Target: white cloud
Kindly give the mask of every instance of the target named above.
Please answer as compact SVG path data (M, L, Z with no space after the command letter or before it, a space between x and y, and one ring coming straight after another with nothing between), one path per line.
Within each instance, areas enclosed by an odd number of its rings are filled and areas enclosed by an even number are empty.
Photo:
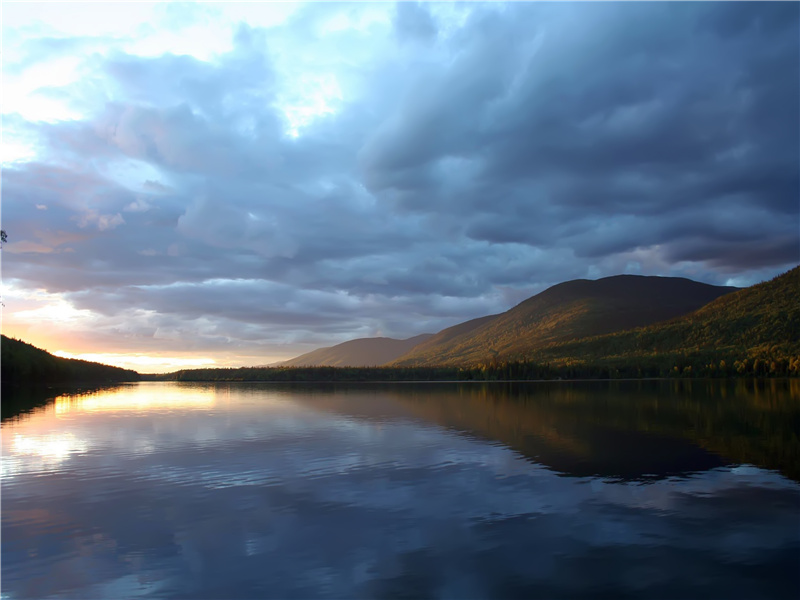
M126 206L123 210L127 212L144 212L148 211L151 207L149 203L142 197L137 197L137 199Z
M114 230L117 226L126 223L120 213L113 214L100 214L95 210L91 209L76 218L79 227L84 228L90 225L96 226L99 231Z
M81 59L74 56L53 57L46 61L36 63L18 72L6 68L3 72L3 114L17 113L29 121L44 121L49 122L81 118L81 114L72 109L68 102L44 92L74 83L79 80Z

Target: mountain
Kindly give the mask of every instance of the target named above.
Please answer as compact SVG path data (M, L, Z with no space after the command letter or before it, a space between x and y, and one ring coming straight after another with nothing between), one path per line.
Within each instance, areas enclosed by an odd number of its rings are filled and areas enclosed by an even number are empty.
M2 379L3 383L20 384L65 383L99 383L140 380L140 376L137 372L93 362L57 357L28 343L2 335L2 342L0 346Z
M576 359L586 363L631 364L640 361L675 362L677 357L704 356L718 365L720 360L728 360L727 369L740 368L730 364L734 358L738 361L764 359L761 366L742 364L740 369L763 375L771 368L774 361L800 360L800 265L784 274L773 279L723 296L688 314L665 322L630 330L555 345L540 353L539 357L557 364Z
M417 356L438 356L447 351L454 341L465 337L475 330L489 323L501 315L488 315L490 316L481 317L470 320L445 329L431 336L413 348L406 354L397 358L396 364L407 364L398 362L410 354Z
M403 340L382 337L354 339L331 347L321 348L281 363L275 366L316 366L355 367L383 365L394 360L412 350L415 346L429 338L432 334L423 334Z
M556 285L524 301L505 313L465 323L443 331L439 342L433 342L440 334L413 349L393 362L392 366L470 364L498 360L516 360L534 356L537 352L554 344L645 326L689 313L739 288L708 285L683 278L621 275L595 280L575 280Z

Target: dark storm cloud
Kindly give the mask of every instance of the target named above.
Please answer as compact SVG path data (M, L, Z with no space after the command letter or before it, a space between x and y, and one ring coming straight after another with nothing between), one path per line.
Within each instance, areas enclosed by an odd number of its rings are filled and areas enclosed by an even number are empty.
M775 8L782 16L771 15L772 7L749 7L733 21L749 23L746 27L716 26L727 18L723 8L679 5L620 7L581 5L582 17L598 27L577 27L574 34L587 33L578 43L543 42L527 63L521 61L520 29L535 40L535 20L527 17L539 7L519 6L511 10L519 20L504 15L474 16L464 29L493 52L463 52L438 80L441 84L421 101L412 94L391 122L391 135L374 137L366 165L375 192L410 190L414 210L439 210L443 203L430 201L431 193L447 199L447 181L428 176L439 162L452 158L469 159L482 166L476 178L480 191L513 186L512 194L482 193L488 216L480 213L467 227L469 237L496 242L511 241L550 246L552 209L543 209L544 218L515 224L522 204L568 207L556 217L561 224L586 218L617 221L648 214L661 219L684 211L687 229L695 223L691 209L699 205L712 206L721 213L755 206L772 215L779 234L797 239L799 121L797 6ZM572 245L578 255L597 256L599 246L609 252L674 241L642 235L656 223L622 241L612 225L605 241L584 234ZM773 266L798 260L797 245L785 244L782 252L771 253ZM726 232L710 226L706 234L725 242ZM554 16L557 32L569 27L565 19ZM514 77L503 77L503 69L517 62ZM687 260L711 260L710 256L687 256Z
M74 304L109 316L134 305L189 329L194 319L215 319L242 339L339 341L358 334L410 335L508 308L510 303L565 279L612 275L624 270L746 284L775 275L798 261L798 199L800 195L800 4L682 3L451 5L400 3L369 26L329 29L333 17L357 21L370 6L315 4L301 8L283 25L267 30L241 25L234 32L231 51L209 61L169 54L145 58L116 49L86 56L86 78L61 90L82 107L83 119L37 124L9 116L14 128L37 140L39 160L15 165L4 172L4 225L20 245L5 257L5 276L28 287L67 292ZM27 53L43 56L54 43L66 53L98 42L39 40Z

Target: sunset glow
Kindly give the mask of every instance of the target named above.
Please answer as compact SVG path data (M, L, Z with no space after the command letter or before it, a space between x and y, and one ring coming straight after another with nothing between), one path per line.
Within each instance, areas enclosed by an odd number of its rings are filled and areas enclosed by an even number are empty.
M127 388L123 387L110 393L91 394L72 396L60 396L55 399L54 410L57 416L71 413L94 412L130 412L141 411L206 409L214 406L217 394L212 390L202 390L194 388L186 390L161 390L155 395L147 387Z
M136 355L92 353L73 354L59 350L52 354L65 358L97 362L134 370L144 373L156 373L182 369L218 366L213 358L181 358L152 355Z

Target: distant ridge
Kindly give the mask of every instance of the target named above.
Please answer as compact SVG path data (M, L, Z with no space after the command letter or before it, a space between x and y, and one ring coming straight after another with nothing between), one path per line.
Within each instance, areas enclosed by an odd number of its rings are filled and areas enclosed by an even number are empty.
M363 367L383 365L394 360L411 350L417 345L429 338L433 334L422 334L411 338L402 340L382 337L354 339L334 346L321 348L281 363L274 366L323 366L346 367Z
M548 346L574 340L631 329L671 319L691 312L720 297L733 292L739 288L705 284L683 278L627 275L621 275L595 280L573 280L556 285L526 300L503 314L467 322L443 331L392 362L392 366L465 365L494 360L517 360L532 356Z

